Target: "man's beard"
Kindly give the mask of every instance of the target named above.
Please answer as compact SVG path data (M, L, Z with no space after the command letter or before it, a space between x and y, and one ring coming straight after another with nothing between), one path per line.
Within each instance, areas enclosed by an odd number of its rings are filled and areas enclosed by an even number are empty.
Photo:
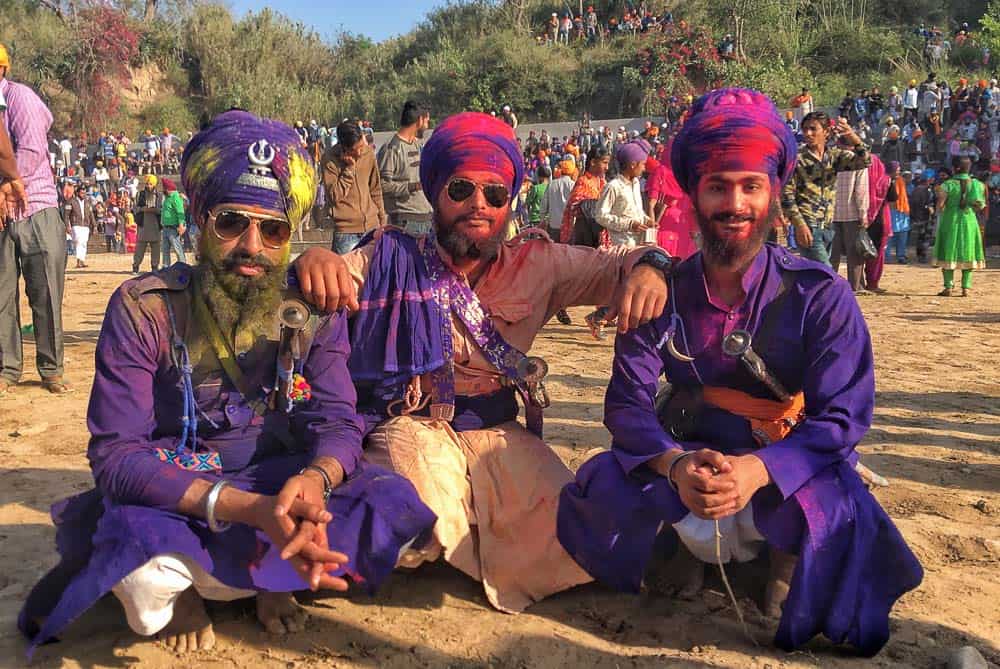
M776 202L772 202L764 219L755 221L752 216L738 214L728 211L719 212L710 218L705 217L695 205L695 214L702 237L702 253L713 264L728 268L738 268L751 260L759 251L781 213L780 207ZM712 224L721 224L733 218L740 220L752 220L752 227L750 233L745 239L728 239L718 236Z
M462 222L465 218L458 218L446 226L435 218L435 228L437 240L440 245L450 256L453 261L458 262L464 260L477 260L490 261L497 257L503 236L503 229L487 239L476 241L458 229L458 223Z
M250 335L253 340L259 335L269 335L285 283L287 262L276 263L262 253L254 256L239 252L220 258L212 251L203 249L202 260L198 267L198 284L203 296L222 331L231 336ZM255 276L243 276L235 273L235 269L242 265L258 266L264 271Z

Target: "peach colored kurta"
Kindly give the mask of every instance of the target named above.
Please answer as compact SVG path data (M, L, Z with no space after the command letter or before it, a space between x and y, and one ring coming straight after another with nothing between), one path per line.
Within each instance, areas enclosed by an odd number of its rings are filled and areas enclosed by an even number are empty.
M409 551L400 564L412 567L443 554L447 562L483 583L489 601L500 610L515 613L553 593L592 580L561 547L555 534L559 490L573 478L569 469L543 441L514 421L490 428L456 433L446 421L404 416L387 419L371 433L366 443L366 457L409 478L424 501L438 516L433 541L419 552ZM562 307L610 303L623 276L648 248L596 250L553 243L547 239L525 240L517 238L502 245L498 257L473 288L506 342L527 353L542 326ZM501 388L502 375L486 359L461 322L453 317L453 338L457 395L491 394ZM343 256L360 288L365 279L374 243Z

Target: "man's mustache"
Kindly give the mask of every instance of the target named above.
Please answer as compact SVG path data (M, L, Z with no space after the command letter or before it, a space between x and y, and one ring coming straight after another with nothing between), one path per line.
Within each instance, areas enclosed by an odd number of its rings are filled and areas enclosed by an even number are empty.
M275 263L263 253L260 253L252 256L245 253L240 253L228 256L222 260L222 267L226 270L231 270L241 266L254 266L261 267L265 269L271 269L275 267Z
M747 212L743 213L727 211L728 212L721 212L711 215L710 222L724 223L753 222L756 217Z
M474 214L463 214L452 220L451 227L461 222L474 222L484 223L488 225L492 225L494 221L488 217Z

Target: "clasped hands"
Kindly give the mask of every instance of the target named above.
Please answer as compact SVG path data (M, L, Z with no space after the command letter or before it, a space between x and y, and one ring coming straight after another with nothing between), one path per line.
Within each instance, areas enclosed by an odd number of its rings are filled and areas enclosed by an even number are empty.
M767 469L759 458L752 454L738 456L726 455L710 449L699 449L678 462L671 473L670 466L675 458L684 452L679 449L674 449L649 462L652 468L659 475L671 478L683 503L697 517L710 520L717 520L734 515L744 508L758 490L771 482Z
M256 526L267 534L281 549L280 558L287 560L311 590L327 589L346 591L349 585L344 579L330 574L349 561L348 555L329 549L327 527L333 516L326 510L323 481L319 475L309 471L292 477L287 481L277 496L265 496L260 498L260 508L255 512Z

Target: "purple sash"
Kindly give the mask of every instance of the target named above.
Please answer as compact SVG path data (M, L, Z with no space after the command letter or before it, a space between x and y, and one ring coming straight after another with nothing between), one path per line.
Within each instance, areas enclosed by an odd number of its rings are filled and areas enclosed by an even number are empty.
M486 313L472 288L445 265L437 251L433 235L428 235L424 241L423 256L429 275L435 299L440 307L441 338L445 364L431 373L432 393L431 416L451 421L454 415L454 365L452 333L450 314L454 313L464 325L486 359L514 384L521 395L525 406L527 427L540 438L542 434L542 410L528 399L525 381L518 369L526 358L525 354L507 342L496 328L490 316Z

